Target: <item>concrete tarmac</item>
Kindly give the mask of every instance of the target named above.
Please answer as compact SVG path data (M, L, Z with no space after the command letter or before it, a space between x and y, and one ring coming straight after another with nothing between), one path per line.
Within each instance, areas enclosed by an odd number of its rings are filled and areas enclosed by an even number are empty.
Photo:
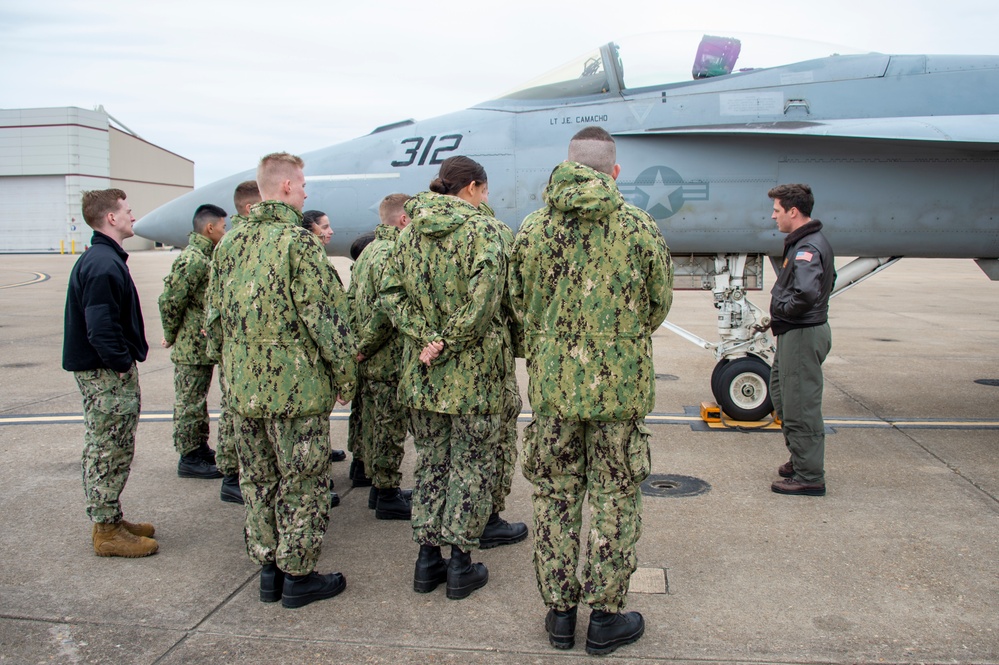
M645 496L643 533L628 608L642 612L648 625L643 639L606 657L608 661L635 663L999 663L999 307L999 289L971 261L906 260L832 301L833 351L826 363L827 497L787 497L768 490L787 454L778 431L705 430L694 415L699 402L708 399L713 356L663 329L656 334L657 403L651 418L653 473L664 475L665 497ZM73 376L60 368L64 298L73 256L4 256L0 261L0 565L0 663L583 663L588 612L581 608L575 650L559 652L548 645L532 564L532 541L475 553L489 567L490 583L462 602L411 591L416 548L407 522L378 521L366 506L368 490L350 488L347 462L333 465L342 504L334 509L318 570L341 570L349 582L343 595L296 610L258 601L258 569L244 554L241 506L219 502L219 482L178 478L171 436L172 366L161 339L156 300L176 251L134 252L128 261L141 296L151 352L140 368L143 408L132 471L122 501L127 519L154 522L161 551L146 559L109 559L94 556L80 482L81 404ZM677 292L669 320L713 340L715 311L708 292ZM504 516L511 521L533 521L529 485L518 473ZM345 447L347 408L336 408L330 424L335 447ZM403 485L412 486L412 443L408 444ZM685 479L701 489L684 496L669 489ZM523 363L518 369L525 406L521 427L529 421ZM765 309L767 291L750 294ZM335 261L346 280L349 261Z

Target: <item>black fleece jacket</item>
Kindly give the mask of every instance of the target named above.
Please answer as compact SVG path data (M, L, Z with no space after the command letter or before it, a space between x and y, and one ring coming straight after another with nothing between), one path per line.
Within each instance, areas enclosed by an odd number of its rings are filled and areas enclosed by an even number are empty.
M63 368L68 371L82 371L105 368L121 373L128 371L133 362L144 362L148 352L139 298L126 263L128 255L113 239L95 230L91 242L91 246L75 263L69 279L64 324Z

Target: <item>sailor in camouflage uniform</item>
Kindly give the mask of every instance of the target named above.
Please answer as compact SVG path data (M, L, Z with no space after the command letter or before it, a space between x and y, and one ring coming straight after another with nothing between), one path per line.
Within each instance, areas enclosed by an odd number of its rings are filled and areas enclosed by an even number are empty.
M509 523L499 515L506 507L505 499L510 493L518 454L517 445L518 438L517 423L522 405L516 374L516 357L523 357L521 342L522 337L513 312L508 290L506 288L498 315L504 330L504 343L508 350L504 355L506 375L504 381L499 443L496 448L496 465L492 485L492 511L480 537L480 549L488 549L499 546L518 543L526 539L528 532L526 524L519 522ZM505 255L508 259L513 246L514 234L507 225L495 217L495 213L487 203L481 203L478 209L492 218L492 223L503 242Z
M388 260L400 232L410 221L402 206L411 198L405 194L391 194L383 199L379 207L380 224L375 228L375 238L358 257L353 265L350 289L352 293L355 337L358 345L359 381L362 409L359 431L366 476L371 477L375 518L409 520L411 516L411 501L400 487L402 477L400 470L408 428L408 412L396 399L403 348L403 340L394 327L388 314L378 306L380 290Z
M223 478L222 499L242 504L242 498L238 496L238 465L232 439L219 439L218 455L208 447L209 419L207 399L215 364L207 356L207 341L203 331L205 316L205 297L214 247L225 233L226 212L210 203L198 206L193 219L193 230L189 237L187 246L174 262L164 281L164 289L157 301L164 335L161 346L171 349L171 360L174 364L175 401L173 419L173 436L175 448L179 455L178 476L192 478ZM220 417L220 422L227 422L231 416L225 410Z
M535 537L534 560L539 590L549 611L545 623L553 647L567 649L573 647L577 605L581 602L592 608L587 638L588 653L608 653L641 637L645 623L638 612L623 612L630 577L636 567L635 547L641 531L641 495L638 487L650 472L649 432L642 421L655 403L651 337L664 319L672 301L672 271L668 250L651 217L625 201L614 182L620 170L612 137L599 127L589 127L578 133L570 143L569 160L556 167L544 192L545 207L527 216L515 241L510 264L510 287L514 308L523 325L529 380L529 398L535 417L524 432L522 472L534 485ZM581 581L577 578L583 499L588 492L591 517Z
M421 546L414 576L414 591L429 592L445 580L447 598L462 599L486 584L489 575L482 563L471 564L470 551L479 545L479 537L492 508L491 479L494 472L505 372L503 333L497 314L504 292L506 264L502 241L487 217L477 209L489 196L485 170L470 158L459 156L445 160L429 191L419 194L405 205L412 223L399 234L382 286L382 304L404 337L403 365L399 381L398 401L409 408L417 456L412 516L414 539ZM452 545L449 563L442 558L440 545Z
M247 220L249 217L251 207L257 203L261 202L261 197L258 185L255 180L241 182L234 191L233 199L236 212L230 218L230 228L235 228Z
M328 524L330 463L329 415L336 401L352 397L356 372L353 337L348 326L345 297L327 257L311 233L301 227L301 210L306 196L302 159L286 153L275 153L262 158L256 178L264 201L252 207L250 218L224 237L216 249L209 292L209 337L219 338L235 418L242 491L246 504L245 535L249 557L262 566L260 595L263 602L281 601L285 607L298 607L339 594L347 584L341 573L318 574L314 570Z
M368 502L368 509L375 509L377 502L377 491L365 471L362 423L364 383L364 378L359 370L355 391L355 395L351 402L351 408L348 423L347 450L351 453L352 459L349 469L348 475L353 487L371 487ZM374 232L361 236L350 245L350 256L353 262L351 266L351 278L347 293L348 308L350 312L350 325L352 330L357 330L356 283L354 276L354 270L361 255L369 243L374 241Z
M87 514L92 522L92 545L97 556L141 557L154 554L158 549L153 524L124 521L119 498L128 478L133 457L141 400L137 363L145 360L148 352L139 297L126 263L128 255L121 246L124 240L134 235L132 227L135 220L122 189L82 191L82 210L85 221L94 231L90 247L73 265L67 291L62 365L65 370L72 371L82 396L85 430L81 469Z
M221 349L206 348L206 353L210 360L216 363L219 368L218 376L220 391L220 416L218 424L219 455L216 456L218 469L224 475L220 495L222 501L244 504L239 485L239 466L235 446L235 431L229 397L228 381L221 360ZM233 199L234 207L237 212L229 217L229 228L235 228L248 219L250 207L261 201L259 189L255 180L241 182L235 189Z

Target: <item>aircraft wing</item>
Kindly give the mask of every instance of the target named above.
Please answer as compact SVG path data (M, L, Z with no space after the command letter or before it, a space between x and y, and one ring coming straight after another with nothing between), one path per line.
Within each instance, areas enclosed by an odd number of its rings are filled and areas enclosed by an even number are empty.
M617 132L614 136L630 136L671 135L684 136L699 135L832 137L838 138L971 144L988 149L999 148L999 114L986 115L967 115L925 116L786 121L767 123L751 123L704 125L681 127L653 128L642 131Z

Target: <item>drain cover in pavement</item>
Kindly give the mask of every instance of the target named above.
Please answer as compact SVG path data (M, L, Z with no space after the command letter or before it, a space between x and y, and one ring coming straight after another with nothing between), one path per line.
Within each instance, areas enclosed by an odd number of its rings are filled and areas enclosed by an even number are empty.
M640 488L643 495L651 497L684 497L701 495L710 491L711 487L707 482L695 477L669 474L652 474L642 483Z

